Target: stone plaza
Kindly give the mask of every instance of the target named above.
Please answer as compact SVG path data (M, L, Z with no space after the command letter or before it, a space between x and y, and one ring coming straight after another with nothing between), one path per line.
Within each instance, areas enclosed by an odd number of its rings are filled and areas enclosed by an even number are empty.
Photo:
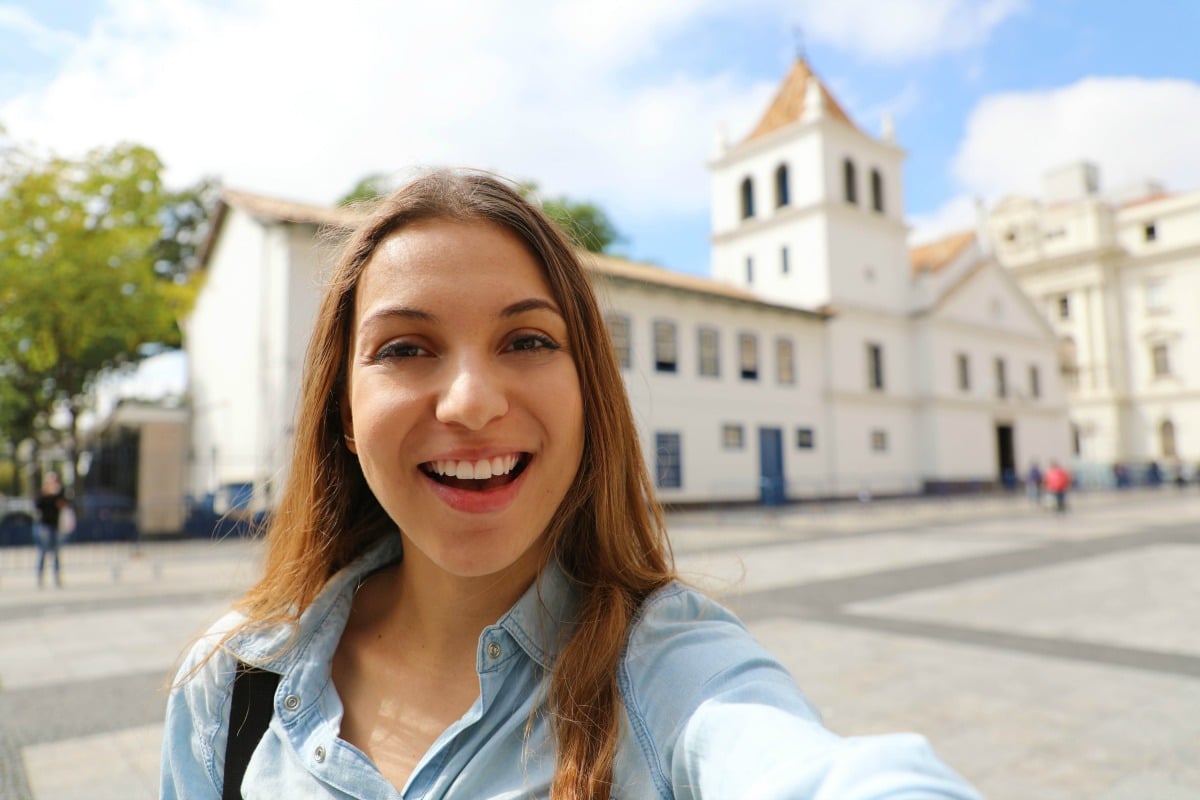
M783 660L833 729L848 735L912 729L929 736L939 754L992 798L1169 800L1200 795L1200 493L1192 487L1076 495L1067 514L1057 515L1015 496L889 501L676 513L667 517L680 571L738 612L756 636ZM181 648L253 579L260 550L256 541L233 540L75 546L64 550L64 590L36 588L30 549L0 550L0 797L16 800L155 798L165 689Z

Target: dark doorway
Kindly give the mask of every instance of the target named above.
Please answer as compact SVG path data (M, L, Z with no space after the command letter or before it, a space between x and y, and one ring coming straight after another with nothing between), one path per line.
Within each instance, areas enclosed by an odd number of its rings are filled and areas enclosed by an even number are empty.
M1001 483L1006 489L1014 489L1017 485L1017 476L1014 443L1013 428L1011 424L996 424L996 434L998 466L998 472Z
M786 482L783 472L782 429L777 428L759 428L761 474L760 479L760 498L763 505L772 506L783 505L786 501Z

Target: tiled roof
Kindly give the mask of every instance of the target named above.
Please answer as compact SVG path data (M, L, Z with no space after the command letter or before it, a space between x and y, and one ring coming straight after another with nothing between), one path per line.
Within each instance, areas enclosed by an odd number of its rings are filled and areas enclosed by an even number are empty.
M663 268L602 254L584 253L582 259L585 267L601 276L660 286L664 288L721 298L816 317L828 316L820 311L808 310L770 302L742 289L707 278L673 271Z
M804 113L808 79L815 75L803 58L796 60L780 87L773 101L756 126L744 141L748 142L762 137L801 119ZM837 100L818 78L821 93L823 97L826 114L844 122L852 127L856 127Z
M821 317L826 316L820 312L800 309L768 302L751 293L733 286L702 277L674 272L664 268L635 262L612 256L585 252L580 254L584 266L591 272L607 277L660 286L665 288L785 310L791 313ZM222 192L222 199L225 205L242 211L263 221L298 223L337 228L351 229L365 218L366 212L361 208L332 207L307 204L227 189ZM210 245L219 223L210 235Z
M954 261L976 238L976 234L972 229L951 234L938 240L910 249L909 254L912 272L914 276L924 272L937 273Z
M363 211L346 207L320 206L254 194L247 192L225 189L221 195L222 200L230 206L243 211L254 217L270 221L298 223L343 228L352 228L366 216Z

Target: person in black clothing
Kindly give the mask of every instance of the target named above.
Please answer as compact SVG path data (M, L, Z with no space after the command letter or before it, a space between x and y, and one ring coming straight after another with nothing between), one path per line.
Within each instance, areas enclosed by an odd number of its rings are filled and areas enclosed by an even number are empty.
M39 587L44 586L44 567L47 554L52 555L55 585L62 588L59 549L59 519L61 510L67 504L61 483L56 472L47 472L43 477L41 493L36 500L39 518L34 537L38 552L37 567L37 578Z

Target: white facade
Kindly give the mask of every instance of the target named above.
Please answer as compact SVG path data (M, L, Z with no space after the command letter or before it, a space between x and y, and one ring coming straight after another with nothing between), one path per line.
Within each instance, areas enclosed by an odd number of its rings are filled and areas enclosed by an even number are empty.
M1117 463L1139 467L1153 461L1164 467L1193 466L1200 460L1200 193L1167 196L1154 182L1109 195L1101 194L1097 169L1083 162L1047 173L1043 198L1009 197L992 209L986 223L997 256L1043 313L1059 339L1061 367L1067 379L1074 451L1078 461L1099 477Z
M1006 272L987 257L973 237L959 246L908 253L901 184L902 150L858 130L802 61L797 63L759 127L745 142L722 151L712 164L714 281L602 256L587 260L618 349L645 456L662 500L669 503L749 502L918 491L993 484L1036 461L1066 460L1069 433L1053 333ZM252 485L259 503L268 507L287 463L300 368L329 252L320 248L317 226L352 224L346 213L228 192L206 257L208 280L185 332L192 370L192 494L201 497ZM972 375L965 388L958 382L961 358ZM1002 392L994 384L1001 362L1006 375Z
M713 276L777 303L831 310L826 340L828 422L833 453L829 454L826 480L833 493L918 491L955 485L991 484L1005 472L1021 474L1034 462L1065 461L1068 451L1064 392L1056 369L1053 333L1011 280L971 238L944 255L908 253L901 180L903 151L893 143L889 124L880 140L857 128L803 61L797 61L758 127L737 147L720 146L713 163ZM959 359L975 377L959 388ZM1000 370L1005 372L1003 392L994 385Z
M205 283L184 329L189 374L190 418L189 492L194 498L215 494L219 512L229 501L229 494L252 488L254 507L267 507L286 476L304 354L319 303L321 281L333 253L319 235L319 225L333 225L350 220L344 211L317 209L227 191L205 261Z

